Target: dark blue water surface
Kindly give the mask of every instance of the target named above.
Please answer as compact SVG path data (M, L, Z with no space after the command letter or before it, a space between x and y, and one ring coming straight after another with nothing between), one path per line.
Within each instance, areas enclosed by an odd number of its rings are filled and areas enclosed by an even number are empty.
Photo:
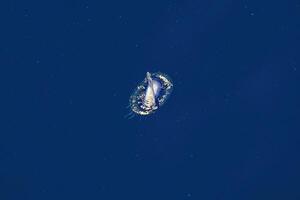
M1 6L0 85L1 90L0 155L0 200L83 200L124 200L182 200L187 199L202 200L300 200L300 81L300 2L296 0L277 1L243 0L237 1L229 0L211 1L207 0L107 1L25 1L11 0ZM160 71L169 75L174 83L173 93L164 106L151 116L126 119L128 99L135 88L145 77L147 71L152 72Z

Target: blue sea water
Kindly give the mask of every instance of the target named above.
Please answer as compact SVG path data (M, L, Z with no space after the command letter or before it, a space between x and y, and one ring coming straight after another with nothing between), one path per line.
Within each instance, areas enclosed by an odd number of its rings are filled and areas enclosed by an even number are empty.
M0 86L1 90L0 157L0 200L101 199L105 200L134 199L142 200L165 199L247 200L284 199L295 200L300 199L300 146L300 78L300 23L300 2L292 0L275 2L252 0L234 1L230 0L210 1L199 0L175 1L24 1L11 0L2 6L1 57ZM173 80L174 90L167 102L155 114L145 117L124 118L130 111L127 107L129 98L134 89L144 79L147 71L167 73Z

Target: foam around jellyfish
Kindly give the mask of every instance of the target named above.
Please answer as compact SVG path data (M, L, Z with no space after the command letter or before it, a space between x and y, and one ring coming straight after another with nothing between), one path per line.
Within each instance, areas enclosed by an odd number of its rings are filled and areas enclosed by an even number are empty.
M173 85L170 78L165 74L159 72L153 73L152 74L148 72L146 74L146 78L139 84L130 97L129 101L129 105L133 113L140 115L148 115L155 112L156 110L164 104L169 97L173 89Z

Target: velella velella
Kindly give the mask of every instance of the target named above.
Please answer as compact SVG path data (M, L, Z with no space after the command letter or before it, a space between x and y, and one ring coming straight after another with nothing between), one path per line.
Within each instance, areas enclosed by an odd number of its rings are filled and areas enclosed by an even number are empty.
M137 87L132 94L129 99L129 106L132 112L128 114L134 117L134 114L143 115L143 116L148 115L155 112L160 107L164 104L169 97L173 89L173 84L171 80L167 75L160 72L153 73L147 72L145 78Z

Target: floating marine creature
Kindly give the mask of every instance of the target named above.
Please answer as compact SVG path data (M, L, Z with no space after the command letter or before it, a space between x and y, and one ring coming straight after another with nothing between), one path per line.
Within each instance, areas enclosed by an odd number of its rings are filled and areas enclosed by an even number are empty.
M160 107L164 104L170 95L173 89L173 85L169 77L165 74L158 72L150 74L152 73L147 72L146 77L137 87L134 91L129 100L129 106L132 112L128 113L128 117L131 118L135 116L135 114L144 116L153 113Z

